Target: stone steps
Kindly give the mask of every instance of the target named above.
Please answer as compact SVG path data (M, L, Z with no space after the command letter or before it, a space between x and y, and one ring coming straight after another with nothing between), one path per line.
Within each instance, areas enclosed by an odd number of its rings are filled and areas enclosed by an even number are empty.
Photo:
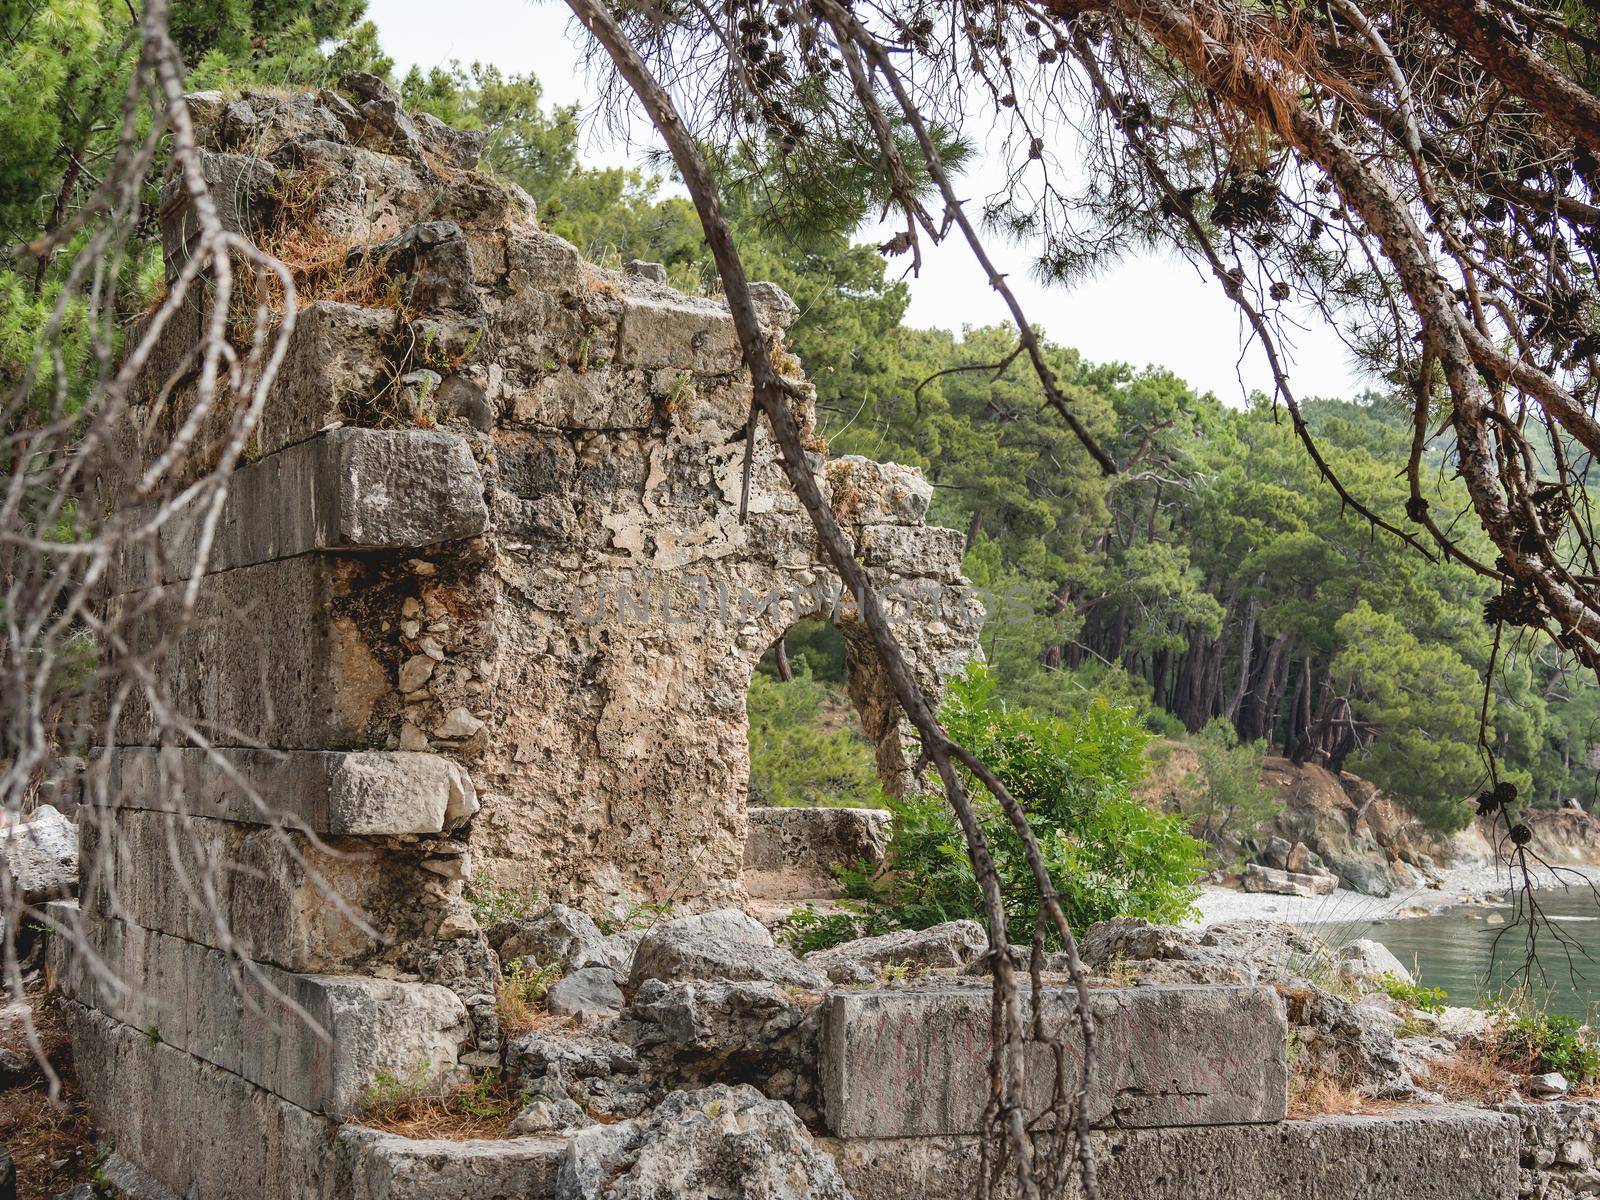
M1091 995L1098 1037L1098 1060L1089 1100L1092 1121L1098 1126L1141 1127L1280 1122L1287 1115L1287 1028L1282 1002L1270 987L1172 986L1098 990ZM865 992L836 991L823 1004L822 1075L826 1120L830 1132L840 1137L889 1138L966 1135L979 1132L988 1091L991 992L977 983ZM1046 1027L1062 1030L1074 1074L1081 1060L1074 993L1058 986L1046 993ZM1040 1045L1029 1058L1030 1117L1046 1109L1054 1076L1049 1048Z

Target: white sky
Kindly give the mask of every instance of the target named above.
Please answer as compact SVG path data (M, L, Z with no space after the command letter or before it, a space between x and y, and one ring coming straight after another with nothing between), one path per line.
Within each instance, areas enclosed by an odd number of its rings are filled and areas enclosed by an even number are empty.
M1078 349L1090 360L1162 365L1227 402L1238 403L1250 389L1269 389L1270 375L1259 347L1243 348L1239 316L1214 283L1174 256L1141 256L1068 290L1041 286L1030 277L1030 250L994 239L989 247L1029 316L1056 341ZM433 0L368 0L369 14L380 31L381 43L403 71L413 64L427 67L455 60L491 63L510 73L534 72L551 104L592 101L565 5L551 0L459 0L444 6ZM925 250L921 276L911 280L910 324L950 328L1006 321L1005 309L961 244L954 239ZM1312 318L1285 349L1291 364L1291 383L1299 395L1353 396L1365 385L1334 332ZM589 132L583 151L586 162L618 162L630 156L630 149ZM974 174L988 174L980 161Z

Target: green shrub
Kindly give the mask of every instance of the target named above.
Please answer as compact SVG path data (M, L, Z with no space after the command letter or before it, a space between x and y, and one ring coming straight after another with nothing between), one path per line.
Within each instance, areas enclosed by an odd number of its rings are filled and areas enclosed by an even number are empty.
M1185 831L1182 818L1150 810L1131 795L1144 770L1143 748L1149 736L1132 708L1099 699L1064 719L1042 716L1000 702L992 674L977 667L951 685L942 715L950 735L991 767L1024 810L1070 924L1078 932L1097 921L1117 916L1142 917L1161 924L1179 922L1192 915L1193 882L1204 868L1203 847ZM914 929L958 918L984 919L982 899L958 826L943 796L916 796L891 803L894 821L886 873L873 883L869 893L896 923ZM968 778L969 791L994 853L1012 938L1024 942L1031 936L1040 901L1039 889L1024 855L1023 842L981 784Z
M1178 787L1178 806L1195 835L1210 846L1222 860L1232 854L1241 840L1254 835L1261 825L1282 810L1282 801L1275 790L1260 782L1266 743L1260 741L1240 743L1232 722L1217 716L1192 741L1199 768L1186 776Z
M888 912L866 905L842 905L840 911L824 913L817 910L809 901L792 911L777 929L777 939L797 955L830 948L845 942L893 931L901 926Z
M1508 1015L1499 1031L1496 1047L1499 1059L1516 1069L1535 1074L1556 1071L1575 1083L1583 1083L1600 1076L1600 1050L1578 1020L1570 1016L1534 1011Z
M872 748L855 726L853 709L841 690L814 679L806 659L799 659L792 680L782 682L759 672L753 675L748 696L750 763L749 804L769 806L815 806L882 807L885 803Z
M1447 991L1437 987L1426 987L1391 974L1384 974L1380 981L1381 988L1390 998L1407 1007L1432 1014L1440 1014L1448 1001Z

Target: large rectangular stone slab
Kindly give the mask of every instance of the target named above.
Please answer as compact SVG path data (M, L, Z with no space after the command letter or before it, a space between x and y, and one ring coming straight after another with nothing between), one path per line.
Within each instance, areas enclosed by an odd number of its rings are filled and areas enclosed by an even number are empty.
M357 1126L346 1126L340 1133L336 1145L341 1181L348 1180L348 1200L543 1200L554 1195L556 1176L565 1153L566 1140L557 1138L525 1137L452 1141L413 1139Z
M881 809L778 807L754 807L748 810L749 827L745 844L743 879L747 890L755 899L782 900L833 897L844 893L835 868L881 863L889 835L890 813Z
M124 808L114 813L109 831L98 820L81 822L80 878L83 911L91 914L120 917L147 928L217 949L234 947L250 958L296 972L346 972L377 960L388 945L465 931L468 915L460 895L463 848L448 840L423 840L390 846L364 839L332 838L319 841L286 830Z
M214 744L256 744L288 749L382 749L397 720L401 701L390 669L378 656L377 632L360 619L363 610L381 602L382 584L364 562L341 556L307 555L208 576L199 581L191 618L155 669L166 688L170 706L209 731ZM146 652L170 636L181 613L177 594L155 604L147 591L116 597L111 603L114 615L129 614L127 644ZM121 744L155 744L159 739L155 723L136 693L116 729Z
M135 747L110 749L108 799L112 807L168 812L250 824L281 825L329 835L395 835L440 833L455 828L479 807L475 789L465 769L450 759L432 753L397 751L344 752Z
M1101 1200L1514 1200L1518 1195L1518 1130L1513 1118L1481 1110L1432 1107L1374 1116L1328 1116L1279 1124L1103 1131L1091 1135ZM884 1139L819 1139L819 1146L832 1154L846 1183L858 1200L967 1200L977 1194L979 1157L976 1137ZM1076 1179L1064 1196L1076 1200L1083 1194Z
M1091 996L1097 1031L1097 1056L1088 1103L1093 1124L1129 1128L1283 1121L1287 1111L1286 1020L1280 998L1266 987L1178 986L1096 990ZM978 1133L989 1089L990 993L986 987L945 987L875 992L835 992L824 1001L822 1047L826 1125L835 1136L888 1138ZM1074 993L1052 987L1045 998L1047 1028L1062 1031L1074 1085L1081 1058ZM1039 1045L1029 1053L1030 1116L1045 1110L1053 1081L1049 1048Z
M94 963L65 937L52 938L52 981L65 995L163 1043L203 1059L307 1110L345 1118L360 1113L372 1083L381 1073L422 1086L446 1075L455 1065L470 1028L465 1006L453 992L439 985L350 976L296 974L238 960L222 952L121 921L84 915L68 904L57 903L50 914L60 925L78 929L81 941L99 960Z
M118 1180L143 1184L135 1194L149 1196L153 1185L188 1200L310 1200L337 1195L328 1169L334 1122L300 1108L230 1073L77 1003L64 1001L79 1082L99 1133L116 1150L107 1172Z
M204 569L222 571L321 550L414 548L474 536L488 524L482 476L464 438L442 431L338 428L239 469L232 478ZM213 504L204 494L179 509L151 540L125 545L113 565L109 587L114 594L187 578L195 568L200 536Z

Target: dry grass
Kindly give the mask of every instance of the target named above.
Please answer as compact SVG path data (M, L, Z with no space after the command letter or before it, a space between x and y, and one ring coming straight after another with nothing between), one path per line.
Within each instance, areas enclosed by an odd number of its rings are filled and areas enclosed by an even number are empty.
M513 1036L528 1032L544 1023L548 1015L542 1006L549 989L561 976L560 964L553 964L541 967L529 965L529 960L519 958L501 978L497 993L497 1010L503 1032Z
M1288 1117L1294 1120L1329 1115L1382 1115L1396 1111L1404 1106L1391 1101L1376 1100L1362 1094L1359 1089L1332 1077L1321 1075L1308 1077L1293 1072L1289 1082Z
M0 1142L12 1157L17 1172L17 1200L46 1200L91 1179L98 1162L93 1130L86 1105L77 1090L70 1045L63 1020L53 1006L46 1001L41 988L31 992L29 997L46 1056L62 1080L61 1096L52 1105L43 1074L35 1068L25 1079L0 1091ZM31 1053L20 1030L9 1026L0 1032L0 1043L31 1063Z
M1466 1043L1457 1048L1454 1054L1431 1063L1428 1068L1427 1085L1450 1100L1492 1105L1504 1101L1516 1085L1516 1078L1503 1067L1488 1047L1475 1043Z
M367 1126L413 1139L463 1140L507 1137L509 1124L517 1111L517 1099L504 1081L487 1072L474 1083L465 1084L442 1096L428 1094L423 1088L395 1080L392 1076L382 1075L369 1087L361 1121Z

